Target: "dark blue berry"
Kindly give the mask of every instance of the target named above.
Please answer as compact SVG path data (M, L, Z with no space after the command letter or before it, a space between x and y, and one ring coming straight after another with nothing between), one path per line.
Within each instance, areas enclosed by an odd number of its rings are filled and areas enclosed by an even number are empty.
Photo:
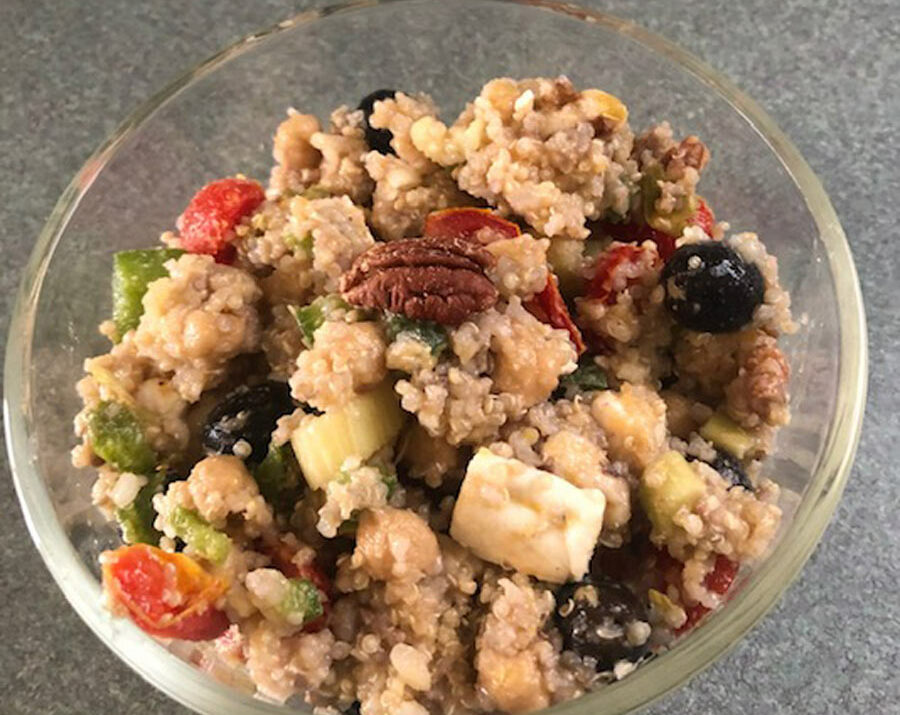
M251 387L241 386L226 396L224 400L211 411L203 430L203 445L212 454L233 454L237 442L242 440L249 444L252 453L245 460L252 463L260 463L266 457L272 432L275 428L278 418L295 410L290 393L290 387L284 382L268 381Z
M376 129L371 127L369 121L376 102L395 97L396 91L392 89L380 89L371 93L362 99L357 109L363 110L365 138L368 145L371 149L383 154L396 154L391 145L392 133L386 129Z
M597 672L609 671L621 660L636 662L648 651L648 643L633 645L628 638L629 625L636 622L647 622L647 611L632 591L625 586L610 579L589 577L584 580L562 586L556 593L555 623L563 639L565 649L572 651L581 657L593 659Z
M739 486L751 491L755 490L749 477L746 473L740 460L726 451L718 450L716 456L710 466L718 472L721 477L730 483L733 488Z
M666 295L665 304L676 321L685 328L701 332L720 333L739 330L750 322L756 307L762 303L764 295L764 280L757 266L744 260L735 250L717 240L681 246L675 251L662 272L662 279Z

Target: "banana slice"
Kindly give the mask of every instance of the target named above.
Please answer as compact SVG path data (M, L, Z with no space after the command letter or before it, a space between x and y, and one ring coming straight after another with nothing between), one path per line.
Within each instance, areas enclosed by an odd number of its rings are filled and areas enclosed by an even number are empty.
M453 513L450 534L456 541L470 549L482 559L529 574L545 581L560 583L583 578L601 530L605 504L604 494L598 489L581 489L553 474L530 466L518 460L503 458L482 447L470 461Z

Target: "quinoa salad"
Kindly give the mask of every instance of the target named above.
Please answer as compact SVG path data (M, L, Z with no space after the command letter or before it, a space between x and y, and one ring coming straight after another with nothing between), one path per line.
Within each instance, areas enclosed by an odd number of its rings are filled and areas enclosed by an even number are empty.
M165 642L192 641L195 662L212 673L237 672L265 699L311 708L316 714L406 715L531 712L600 689L664 651L727 601L744 568L765 556L780 524L779 489L765 461L777 429L789 421L789 366L777 338L795 329L776 263L756 233L732 232L697 191L711 152L697 136L679 137L666 121L634 134L624 102L600 89L579 89L563 78L491 79L451 124L428 95L384 89L334 111L327 122L292 109L274 131L274 166L266 184L241 175L214 180L196 193L158 246L113 255L112 318L99 326L112 348L85 361L72 464L97 471L92 501L121 531L123 545L100 556L107 608Z

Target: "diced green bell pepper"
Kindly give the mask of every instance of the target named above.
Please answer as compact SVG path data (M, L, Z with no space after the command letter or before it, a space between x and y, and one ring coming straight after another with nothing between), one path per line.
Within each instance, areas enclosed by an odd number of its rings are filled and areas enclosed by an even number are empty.
M88 435L94 452L118 471L146 475L153 471L157 462L157 456L147 439L140 421L130 408L117 402L102 401L88 414L87 425Z
M113 299L113 318L116 328L118 342L128 331L137 327L143 312L142 300L149 284L158 279L169 275L164 265L166 261L183 255L184 251L177 249L154 248L123 251L114 254L112 287Z
M142 543L158 545L161 534L153 525L156 515L152 505L152 500L156 493L161 492L167 480L165 472L161 470L150 477L148 483L142 487L132 503L116 510L116 519L121 527L123 539L127 544Z
M438 357L448 347L449 343L447 332L443 326L433 321L421 320L414 320L400 314L387 314L385 321L386 332L388 339L392 341L402 334L409 334L429 347L433 356Z
M298 308L293 308L292 312L302 334L304 344L308 347L312 347L314 342L314 333L328 318L331 314L339 310L347 310L351 307L338 295L334 294L318 297L308 305Z
M605 371L594 362L592 357L584 357L579 363L578 368L572 373L561 377L555 396L571 399L580 394L588 392L608 389L608 383Z
M195 550L201 556L214 564L221 565L226 559L231 547L231 539L225 534L215 529L195 511L180 506L173 509L169 517L169 522L176 535Z
M253 474L261 494L269 504L278 511L290 511L299 496L300 478L299 468L289 443L277 447L271 444L264 460L255 467Z
M379 470L382 475L382 481L388 488L387 496L389 500L399 486L399 482L396 474L387 470L387 469L379 467Z
M308 233L300 238L292 234L285 234L283 239L285 244L289 247L294 254L304 254L311 258L313 254L313 237L311 233Z
M288 579L288 588L287 592L276 608L289 622L299 624L307 624L323 615L324 609L319 591L311 581L303 578Z

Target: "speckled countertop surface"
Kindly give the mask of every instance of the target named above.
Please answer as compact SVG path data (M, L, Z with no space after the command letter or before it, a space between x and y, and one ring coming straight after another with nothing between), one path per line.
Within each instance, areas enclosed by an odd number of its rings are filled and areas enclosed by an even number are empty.
M900 372L900 324L896 309L900 287L900 174L897 169L900 128L900 16L896 0L756 0L743 2L647 0L582 2L636 21L685 46L728 75L771 113L822 179L849 236L861 276L869 320L871 379L865 429L850 484L820 547L777 607L731 654L647 712L707 714L738 713L900 713L900 469L900 415L896 377ZM0 5L0 235L0 334L4 340L15 288L34 239L63 188L88 155L135 106L174 75L238 36L275 22L309 5L281 0L182 2L4 0ZM185 710L150 687L106 650L69 608L41 562L27 534L10 481L4 452L0 459L0 605L0 712L5 714L120 713L185 714Z

